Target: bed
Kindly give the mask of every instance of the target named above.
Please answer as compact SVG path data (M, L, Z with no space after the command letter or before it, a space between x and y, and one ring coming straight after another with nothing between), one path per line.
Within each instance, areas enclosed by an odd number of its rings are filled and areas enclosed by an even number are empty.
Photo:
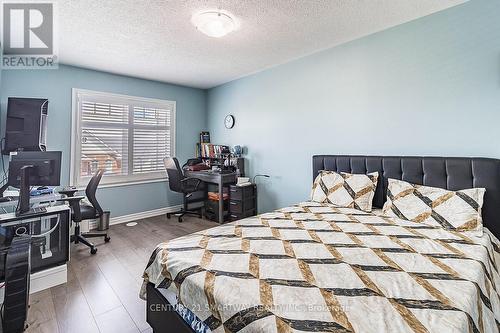
M147 264L141 296L147 299L147 320L155 332L391 332L499 332L500 302L497 290L500 280L498 272L500 219L500 160L479 158L350 156L322 155L313 157L313 178L322 170L365 174L378 171L379 179L373 202L375 208L382 208L387 192L387 179L393 178L419 184L455 190L476 187L486 188L482 214L485 230L482 237L384 216L377 209L370 213L354 209L312 202L303 202L268 213L227 224L159 244Z

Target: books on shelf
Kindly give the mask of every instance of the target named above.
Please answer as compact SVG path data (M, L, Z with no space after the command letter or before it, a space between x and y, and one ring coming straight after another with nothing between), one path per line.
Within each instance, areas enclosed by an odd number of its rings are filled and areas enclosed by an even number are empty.
M218 145L207 143L200 143L200 154L202 158L221 158L222 154L226 154L229 153L229 147L224 145Z
M200 141L196 145L196 156L203 158L211 158L215 159L222 158L224 154L229 154L230 150L228 146L222 145L210 144L210 133L207 131L201 131L200 134Z

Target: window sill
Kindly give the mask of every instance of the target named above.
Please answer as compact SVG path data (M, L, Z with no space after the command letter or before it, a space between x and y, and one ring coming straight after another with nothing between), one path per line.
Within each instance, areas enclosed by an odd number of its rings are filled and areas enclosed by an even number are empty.
M101 183L98 188L108 188L119 187L130 186L146 184L153 183L164 182L168 182L168 178L158 178L160 179L141 180L127 181L123 182L111 183ZM86 187L86 185L81 185L76 187L79 190L84 190Z

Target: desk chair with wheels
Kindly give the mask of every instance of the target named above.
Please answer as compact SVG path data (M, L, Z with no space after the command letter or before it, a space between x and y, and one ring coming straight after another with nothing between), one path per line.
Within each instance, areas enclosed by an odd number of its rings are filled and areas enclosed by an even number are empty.
M203 207L199 207L194 209L189 209L187 205L197 202L205 201L205 195L200 198L193 198L193 193L201 191L205 191L206 188L205 183L198 179L184 176L183 172L176 157L168 157L164 159L164 163L168 176L169 187L171 191L183 194L183 208L180 210L175 212L167 213L167 219L174 215L178 216L178 221L181 222L184 215L194 215L202 218L202 211Z
M75 224L74 233L72 240L75 244L82 243L90 248L90 253L93 254L97 253L97 249L95 245L87 240L87 238L103 237L106 243L110 241L110 238L106 232L94 233L91 232L87 233L80 233L80 223L84 220L89 220L99 218L104 212L96 198L96 192L104 171L103 169L99 169L90 180L85 191L86 196L91 205L81 203L81 200L85 198L84 196L73 196L78 191L75 189L58 191L61 194L66 195L66 197L58 200L68 202L72 210L72 219Z

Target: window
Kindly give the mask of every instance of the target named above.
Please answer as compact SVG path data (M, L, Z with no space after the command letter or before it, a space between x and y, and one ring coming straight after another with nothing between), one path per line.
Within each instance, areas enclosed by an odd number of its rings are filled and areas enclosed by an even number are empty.
M97 169L98 171L99 164L97 160L93 160L91 163L91 166L90 173L86 174L89 175L91 175L95 173L96 173Z
M73 185L80 186L86 185L93 174L99 169L104 169L105 173L101 182L105 184L139 182L165 179L163 158L175 155L175 101L159 100L74 89L73 94L73 127L71 163L71 180Z
M109 160L106 160L105 169L107 173L108 171L108 173L113 171L114 164L113 160L107 159Z

